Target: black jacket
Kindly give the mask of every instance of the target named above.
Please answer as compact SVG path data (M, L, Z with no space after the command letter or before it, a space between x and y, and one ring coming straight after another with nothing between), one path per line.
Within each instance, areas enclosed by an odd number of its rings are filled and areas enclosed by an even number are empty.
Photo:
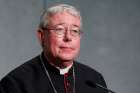
M36 57L25 63L11 72L0 81L0 93L55 93L50 83L43 67L39 56ZM93 69L92 69L89 67L84 65L77 62L74 62L75 76L75 93L106 93L108 92L94 85L94 83L97 83L105 87L107 87L106 86L105 82L101 74ZM46 67L49 71L49 73L51 77L55 87L58 93L64 93L64 82L63 84L64 76L59 74L58 74L56 70L52 67L47 64L46 65ZM72 70L70 70L69 73L72 73ZM44 58L43 60L46 61ZM71 83L71 78L70 81ZM46 63L48 62L44 62Z

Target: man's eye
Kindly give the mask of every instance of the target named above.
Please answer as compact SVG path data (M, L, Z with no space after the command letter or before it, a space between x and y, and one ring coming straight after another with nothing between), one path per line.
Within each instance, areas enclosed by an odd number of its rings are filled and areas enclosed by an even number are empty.
M62 28L57 28L54 30L59 31L60 31L60 32L65 30Z
M78 30L72 30L72 32L77 33L81 32Z

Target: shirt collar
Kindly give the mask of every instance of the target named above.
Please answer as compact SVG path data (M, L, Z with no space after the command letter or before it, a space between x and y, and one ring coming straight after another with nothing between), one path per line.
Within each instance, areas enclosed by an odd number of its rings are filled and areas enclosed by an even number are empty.
M69 72L69 71L73 64L71 64L71 65L67 67L62 69L58 67L56 67L59 71L61 75L63 75Z

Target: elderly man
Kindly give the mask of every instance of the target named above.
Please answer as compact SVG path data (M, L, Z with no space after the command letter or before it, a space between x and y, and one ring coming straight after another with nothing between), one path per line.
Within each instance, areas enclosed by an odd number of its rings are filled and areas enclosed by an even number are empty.
M80 42L82 31L81 33L82 20L79 11L72 6L64 4L58 4L60 5L53 6L44 11L41 17L41 20L37 34L38 37L43 50L43 52L38 56L25 63L11 72L5 77L0 81L1 91L4 93L107 93L107 91L103 89L96 86L97 84L101 86L106 87L105 81L100 73L89 67L79 63L75 61L74 60L78 54L80 49Z

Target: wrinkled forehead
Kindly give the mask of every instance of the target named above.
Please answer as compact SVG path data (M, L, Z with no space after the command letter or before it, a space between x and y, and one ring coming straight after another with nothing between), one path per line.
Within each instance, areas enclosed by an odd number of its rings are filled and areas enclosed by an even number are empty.
M73 15L70 13L66 11L64 11L62 12L56 13L52 15L49 15L48 19L47 17L48 23L48 25L63 25L66 26L64 25L76 26L80 28L81 26L81 22L80 17Z

